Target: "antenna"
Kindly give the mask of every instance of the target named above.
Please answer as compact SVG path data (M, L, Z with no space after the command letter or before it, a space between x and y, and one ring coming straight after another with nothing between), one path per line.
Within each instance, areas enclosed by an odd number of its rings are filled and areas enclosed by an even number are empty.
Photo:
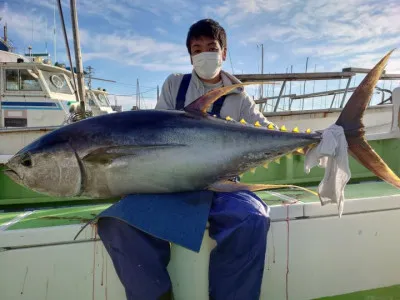
M139 79L137 79L136 97L136 104L138 110L140 107L140 90L139 83Z
M46 16L46 23L45 38L45 49L47 55L48 53L48 20Z
M93 67L89 66L87 67L88 81L88 87L90 91L92 86L91 83L92 81Z
M257 49L260 46L261 46L261 74L265 73L264 72L264 49L263 44L259 45L257 45ZM261 84L260 87L260 99L264 98L263 97L263 84Z

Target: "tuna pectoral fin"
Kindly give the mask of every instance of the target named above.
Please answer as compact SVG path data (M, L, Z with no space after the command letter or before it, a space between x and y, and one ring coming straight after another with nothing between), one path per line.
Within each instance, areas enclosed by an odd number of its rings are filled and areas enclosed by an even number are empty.
M263 184L251 184L237 183L230 181L221 181L211 185L208 189L209 190L216 192L234 192L242 190L253 191L251 192L266 190L274 189L291 187L292 188L297 188L308 192L316 196L319 194L309 189L303 187L292 185L285 185Z
M377 176L388 183L400 189L400 179L387 165L380 157L371 147L367 142L364 137L360 138L348 139L349 151L352 157L353 157L365 167Z
M177 147L181 147L186 145L180 144L174 144L145 145L141 144L137 145L126 145L116 146L102 147L95 150L89 153L82 158L83 161L93 163L107 164L111 163L115 160L121 158L129 156L136 156L153 151L162 150Z

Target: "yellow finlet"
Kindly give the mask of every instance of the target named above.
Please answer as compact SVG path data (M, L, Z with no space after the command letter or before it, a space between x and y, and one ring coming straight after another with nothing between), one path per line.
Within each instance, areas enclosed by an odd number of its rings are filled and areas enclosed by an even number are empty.
M287 154L287 158L290 159L294 158L293 157L293 155L294 154L291 153Z
M254 125L254 126L259 127L263 126L258 122L260 121L256 121Z
M299 153L304 154L305 153L303 148L298 148L296 151Z
M268 125L268 129L275 129L274 125L271 123Z
M254 174L255 174L256 170L256 168L253 168L249 171Z
M233 119L229 116L228 115L225 119L228 121L232 121Z
M280 157L278 157L278 158L274 160L277 164L280 164Z
M284 126L286 125L282 125L280 129L280 131L287 131L286 127Z
M248 124L247 123L243 118L242 120L241 118L240 123L244 124Z
M263 164L263 167L267 169L269 165L269 162L267 162Z
M296 126L297 127L293 128L292 132L297 133L299 133L299 128Z
M305 132L309 134L311 133L311 129L308 128Z

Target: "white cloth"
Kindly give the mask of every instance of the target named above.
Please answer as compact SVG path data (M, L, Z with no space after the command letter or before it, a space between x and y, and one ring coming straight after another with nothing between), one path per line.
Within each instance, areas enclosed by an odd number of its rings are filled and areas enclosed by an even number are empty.
M351 176L348 158L348 145L345 136L344 131L342 127L335 124L322 131L322 140L318 146L313 148L306 154L305 163L305 172L308 174L311 168L317 166L325 168L325 175L318 187L318 192L321 203L322 206L331 203L336 203L338 207L339 218L342 216L344 201L344 189Z

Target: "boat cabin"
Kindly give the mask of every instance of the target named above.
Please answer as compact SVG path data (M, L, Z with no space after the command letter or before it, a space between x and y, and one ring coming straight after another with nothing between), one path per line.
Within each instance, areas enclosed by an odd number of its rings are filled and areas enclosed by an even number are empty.
M60 126L64 124L67 120L73 107L79 105L74 94L70 71L62 67L50 65L48 61L34 58L31 62L22 56L12 53L0 51L0 127L27 127ZM86 89L87 109L92 111L93 115L105 114L114 112L109 102L105 91L99 90L94 91Z

